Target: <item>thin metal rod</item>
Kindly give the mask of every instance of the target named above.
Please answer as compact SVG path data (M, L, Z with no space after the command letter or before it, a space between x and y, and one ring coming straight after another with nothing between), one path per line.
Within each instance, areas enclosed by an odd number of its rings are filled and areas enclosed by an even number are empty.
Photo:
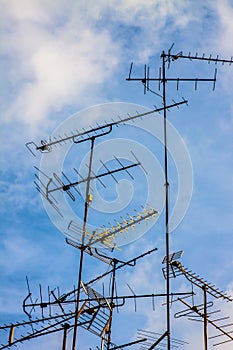
M66 350L66 346L67 334L67 329L68 329L66 325L64 327L63 337L63 341L62 350Z
M87 220L88 215L88 211L90 202L89 197L90 186L91 174L93 157L94 145L95 137L91 138L91 150L90 154L89 167L87 180L86 189L86 196L85 201L84 218L83 228L82 241L82 245L84 245L84 241L85 237Z
M131 299L134 298L146 298L165 297L167 293L158 293L156 294L152 293L150 294L129 295L124 295L114 296L113 300ZM56 318L65 316L69 316L71 314L61 314L60 316L56 316L38 320L34 321L30 321L21 323L17 323L17 327L21 325L25 325L30 324L34 322L36 323L41 322L44 320L48 320ZM178 292L176 293L170 293L171 298L172 297L177 296L191 296L195 293L191 292ZM63 300L61 303L62 305L75 303L77 299L73 299L69 300ZM88 302L96 301L96 298L90 298L86 299L80 299L79 302L85 302L90 301ZM27 307L34 307L41 306L39 302L34 304L28 304ZM49 306L57 305L56 301L55 301L48 303L48 307ZM0 326L0 329L3 329L10 328L10 324L6 326ZM106 300L110 300L113 298L109 297L106 296L102 298ZM74 293L74 291L71 292Z
M73 335L72 350L74 350L76 349L76 345L78 326L79 308L80 297L81 289L82 270L83 266L84 250L85 249L81 249L80 255L79 266L78 282L77 297L75 315L74 326Z
M116 270L117 260L115 259L113 259L112 280L111 292L110 311L109 320L108 332L107 349L108 350L110 349L111 341L111 335L112 321L114 305L114 301L115 285Z
M101 340L101 350L104 350L105 340L103 337Z
M170 350L171 346L170 341L170 276L169 271L170 267L169 258L169 196L168 192L169 188L168 175L168 168L167 145L167 126L166 103L166 71L165 62L166 62L165 58L166 56L164 50L161 55L162 59L162 74L163 96L163 102L164 108L163 112L164 122L164 160L165 182L165 215L166 237L166 270L167 276L166 283L166 287L167 299L166 297L167 305L167 313L166 311L167 317L167 349Z
M206 286L204 283L203 287L204 299L204 350L207 350L208 345L207 340L208 339L207 336L207 328L208 324L207 313L207 295Z
M206 82L213 82L217 79L213 78L166 78L166 81L175 81L173 82L182 81L187 81L191 82L195 81ZM150 79L146 79L147 82L148 81L156 81L163 82L163 78L148 78ZM145 81L146 80L138 77L139 78L131 78L130 77L130 81ZM169 108L169 106L166 107ZM129 79L125 79L128 80L129 80Z
M8 344L11 345L13 343L14 339L14 333L15 327L16 326L12 325L10 327L9 339Z
M135 266L137 260L158 250L157 248L154 248L150 250L130 260L126 262L124 262L120 265L119 265L114 269L116 270L122 268L122 267L127 265L130 266ZM111 273L112 273L113 270L110 270L97 277L93 279L87 283L88 285L93 283L98 280L101 279L107 275ZM132 264L132 265L129 264L133 263Z
M152 344L148 350L152 350L153 349L167 336L168 336L167 331L159 337L154 344Z
M112 347L110 350L112 350L121 349L129 346L134 345L138 343L147 341L147 338L142 338L144 339L141 339L128 343L117 346Z
M75 319L73 335L72 350L76 350L77 334L78 328L79 306L79 302L81 290L81 284L82 276L83 262L85 249L84 242L85 238L86 226L88 214L89 204L90 204L89 199L90 182L91 178L91 174L93 157L94 145L95 137L91 137L91 148L89 162L89 168L86 187L86 196L85 200L84 217L83 228L82 239L82 243L80 255L79 270L78 281L77 300L75 314Z

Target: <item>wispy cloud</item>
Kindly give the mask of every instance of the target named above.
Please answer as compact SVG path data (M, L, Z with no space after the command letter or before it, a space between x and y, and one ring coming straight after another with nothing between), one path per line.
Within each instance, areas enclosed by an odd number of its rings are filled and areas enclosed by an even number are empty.
M65 106L85 106L92 99L89 94L100 96L102 86L117 70L127 52L134 52L133 56L138 60L145 61L155 50L154 41L158 51L163 40L160 34L162 30L170 20L169 30L185 27L189 21L194 19L190 7L185 6L185 2L168 2L159 1L155 5L154 1L124 1L118 2L114 1L109 4L105 1L95 2L88 6L83 1L66 3L62 1L55 4L37 1L32 2L24 0L19 8L17 1L2 1L3 5L2 17L5 36L7 40L3 40L2 51L4 67L9 73L7 87L10 98L4 116L5 121L12 122L17 120L25 125L36 128L47 119L50 114L61 112ZM146 41L142 40L146 36Z

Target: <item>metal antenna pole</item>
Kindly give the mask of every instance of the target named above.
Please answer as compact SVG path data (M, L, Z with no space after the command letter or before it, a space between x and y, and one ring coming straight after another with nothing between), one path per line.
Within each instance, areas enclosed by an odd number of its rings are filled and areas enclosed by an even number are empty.
M204 284L202 288L203 288L204 296L204 350L207 350L207 321L208 323L207 318L207 295L206 284Z
M166 299L167 311L167 349L170 350L170 294L170 285L169 270L170 266L169 261L169 195L168 190L169 192L168 171L167 146L167 126L166 103L166 73L165 60L166 56L164 50L161 55L162 61L162 73L163 95L163 104L164 110L163 108L164 126L164 159L165 181L165 214L166 236L166 273L167 271L166 287L167 301Z
M111 295L110 308L111 306L110 315L110 320L108 329L108 333L107 350L111 349L110 348L111 338L111 334L112 320L113 314L114 302L115 284L116 270L117 260L115 259L113 259L113 263L112 278Z
M69 326L68 324L64 324L63 339L63 341L62 350L66 350L66 345L67 337L67 333Z
M86 248L84 244L85 242L86 222L87 224L88 211L90 202L89 197L90 184L91 176L92 163L93 157L94 145L95 137L91 137L91 147L89 163L88 178L87 176L86 193L85 201L84 218L83 226L82 239L82 243L80 251L79 271L78 280L77 301L75 315L75 319L73 337L72 350L76 350L76 342L78 326L79 308L79 304L81 288L82 272L83 265L83 261L85 249Z

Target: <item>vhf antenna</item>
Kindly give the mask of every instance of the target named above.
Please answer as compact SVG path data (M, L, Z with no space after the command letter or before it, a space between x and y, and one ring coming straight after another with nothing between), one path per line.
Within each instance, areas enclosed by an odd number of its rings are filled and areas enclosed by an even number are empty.
M179 89L179 82L194 82L196 91L198 82L213 82L213 90L215 89L217 70L215 68L214 77L212 78L173 78L167 77L166 70L166 62L168 62L168 68L170 67L170 63L175 60L179 58L186 58L190 60L194 59L203 61L206 60L203 55L201 58L197 55L194 57L190 55L184 57L182 52L175 55L171 55L171 51L174 45L174 43L166 54L163 50L161 56L162 62L162 66L159 71L159 77L150 77L150 69L144 64L144 75L141 77L132 77L133 62L131 64L129 74L127 81L140 81L144 86L144 95L148 91L152 92L148 84L152 81L157 81L159 90L162 83L162 95L154 93L162 97L164 109L163 110L163 118L164 122L163 126L164 130L164 161L165 183L165 226L166 248L166 273L168 277L166 280L167 306L166 319L166 330L163 337L167 337L167 350L171 350L170 331L170 270L169 255L170 251L169 244L169 196L168 165L167 142L167 105L166 90L167 83L172 82L176 82L177 90ZM211 56L207 59L208 63L213 62L217 63L219 62L232 64L232 57L230 61L223 60L219 60L218 56L213 60Z

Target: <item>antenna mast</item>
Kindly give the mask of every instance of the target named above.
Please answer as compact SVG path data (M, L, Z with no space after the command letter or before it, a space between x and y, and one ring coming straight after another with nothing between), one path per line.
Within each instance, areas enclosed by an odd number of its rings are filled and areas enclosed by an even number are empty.
M178 91L180 81L189 82L193 81L195 85L195 89L196 91L198 82L213 82L213 90L215 89L217 70L215 68L214 77L212 78L173 78L167 77L166 70L166 64L168 61L168 68L170 67L170 63L180 58L185 58L191 60L199 60L218 63L218 62L232 64L232 56L230 61L224 60L220 60L217 56L214 60L211 56L208 58L204 58L204 53L202 57L197 55L192 57L191 54L184 56L182 52L175 55L170 54L174 45L173 43L168 52L162 51L161 57L162 61L162 65L159 77L149 77L150 68L145 65L144 68L144 77L131 77L133 65L133 63L131 63L129 74L127 81L140 81L144 87L144 95L148 91L162 98L164 107L163 112L164 149L164 155L165 199L165 239L166 245L165 249L166 253L166 272L167 276L166 283L166 299L167 297L166 306L167 304L166 313L166 332L162 335L160 341L167 336L167 350L171 350L170 318L170 266L169 257L170 253L169 220L169 189L168 166L167 134L167 108L166 85L169 82L176 82ZM151 89L149 83L152 81L158 81L160 91L160 84L162 84L162 96Z

